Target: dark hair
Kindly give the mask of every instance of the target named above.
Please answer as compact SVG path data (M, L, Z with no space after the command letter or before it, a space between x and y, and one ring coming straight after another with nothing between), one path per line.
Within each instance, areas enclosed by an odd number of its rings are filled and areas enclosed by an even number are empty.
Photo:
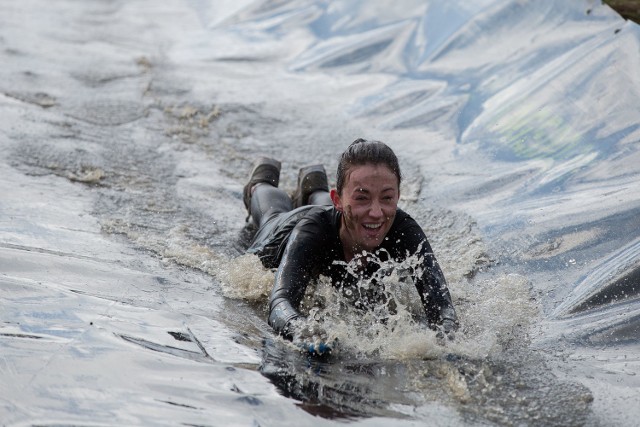
M388 167L397 176L399 186L401 182L401 174L398 160L392 149L384 143L380 141L367 140L360 138L352 142L346 150L342 154L338 163L336 189L339 195L341 194L346 181L348 171L354 166L369 164L377 165L382 164Z

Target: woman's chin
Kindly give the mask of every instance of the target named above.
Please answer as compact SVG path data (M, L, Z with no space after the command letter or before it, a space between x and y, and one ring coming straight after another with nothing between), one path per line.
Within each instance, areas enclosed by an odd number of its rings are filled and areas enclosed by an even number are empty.
M378 237L374 237L376 238L365 238L362 245L361 245L363 249L369 252L371 252L378 248L382 242L382 239Z

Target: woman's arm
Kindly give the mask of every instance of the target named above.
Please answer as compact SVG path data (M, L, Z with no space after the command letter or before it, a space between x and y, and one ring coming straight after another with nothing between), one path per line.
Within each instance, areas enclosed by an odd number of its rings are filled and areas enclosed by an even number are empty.
M408 253L415 254L419 256L421 270L414 279L416 288L420 296L430 327L434 328L446 321L448 327L457 328L458 320L444 276L423 230L411 217L406 217L399 229L400 240L402 248L398 248L398 254Z
M296 226L289 237L283 255L276 273L274 286L270 296L269 311L269 324L279 333L290 338L293 333L291 326L293 320L302 317L298 309L309 282L314 276L314 272L320 256L323 239L323 233L315 223L303 218Z

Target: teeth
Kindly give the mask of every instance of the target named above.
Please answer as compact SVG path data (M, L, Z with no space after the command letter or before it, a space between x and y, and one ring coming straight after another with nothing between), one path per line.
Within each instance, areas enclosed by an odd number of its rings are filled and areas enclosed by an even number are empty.
M364 227L367 228L372 229L376 229L382 226L380 225L382 224L364 224Z

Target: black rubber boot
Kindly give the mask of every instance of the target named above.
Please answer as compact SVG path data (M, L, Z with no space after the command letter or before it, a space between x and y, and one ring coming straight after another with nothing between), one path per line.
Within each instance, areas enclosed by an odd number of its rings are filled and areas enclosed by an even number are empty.
M248 212L250 211L251 201L251 191L253 186L259 183L267 183L277 188L279 184L281 162L267 157L264 157L257 160L251 173L249 181L245 186L243 192L243 201Z
M313 165L302 167L299 172L297 188L292 196L293 206L296 208L308 204L309 197L313 192L321 190L324 191L329 191L328 181L324 166L321 164Z

